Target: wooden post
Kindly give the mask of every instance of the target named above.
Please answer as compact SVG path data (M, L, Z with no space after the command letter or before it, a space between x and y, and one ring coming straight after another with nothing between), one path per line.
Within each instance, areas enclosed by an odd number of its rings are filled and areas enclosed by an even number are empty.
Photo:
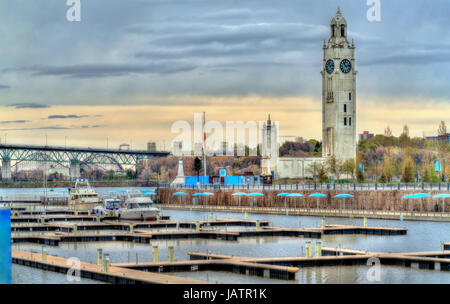
M322 245L320 241L318 241L317 243L316 241L315 252L316 250L316 255L317 257L321 257L322 255L321 253L322 249Z
M133 233L134 227L132 223L131 225L130 223L129 228L130 233Z
M109 272L110 265L110 261L109 254L105 254L104 257L103 266L104 264L104 270L105 272Z
M153 246L153 262L158 262L159 258L159 253L158 246Z
M248 215L246 211L244 214L244 219L247 220L248 220Z
M195 231L199 232L200 230L200 222L198 221L196 222L195 223Z
M168 254L169 262L173 262L174 260L174 248L173 246L169 246L168 249Z
M42 250L42 261L47 261L47 251L44 247Z
M256 223L256 230L259 231L260 229L260 220L257 220Z
M365 229L366 227L367 229L367 217L364 217L363 224Z
M309 257L307 258L311 257L311 241L307 241L306 244L306 257Z
M99 265L99 266L103 264L102 257L103 259L103 253L101 248L97 249L97 265Z
M325 218L322 219L321 228L324 229L326 225L326 223Z

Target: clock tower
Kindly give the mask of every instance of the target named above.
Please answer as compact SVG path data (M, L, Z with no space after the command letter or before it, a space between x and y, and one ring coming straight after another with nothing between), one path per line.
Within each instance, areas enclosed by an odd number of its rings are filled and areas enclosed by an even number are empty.
M324 157L334 156L339 159L345 160L356 156L356 82L355 57L354 55L355 47L353 42L350 44L347 38L347 24L338 7L337 15L331 20L330 29L330 37L327 44L324 40L323 51L322 88L322 153Z

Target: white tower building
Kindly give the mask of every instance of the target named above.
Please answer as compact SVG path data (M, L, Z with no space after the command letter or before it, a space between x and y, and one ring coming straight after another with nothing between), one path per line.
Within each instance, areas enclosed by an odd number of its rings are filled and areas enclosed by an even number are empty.
M327 44L324 40L323 51L323 70L321 71L322 79L322 124L323 138L322 155L325 157L334 156L339 159L355 158L356 154L356 78L357 72L355 69L355 47L353 42L350 44L347 38L347 24L339 9L338 10L335 17L331 20L330 29L331 34Z
M269 114L267 122L263 122L261 130L261 161L262 175L272 175L272 171L276 172L276 169L279 151L278 142L278 122L272 122Z

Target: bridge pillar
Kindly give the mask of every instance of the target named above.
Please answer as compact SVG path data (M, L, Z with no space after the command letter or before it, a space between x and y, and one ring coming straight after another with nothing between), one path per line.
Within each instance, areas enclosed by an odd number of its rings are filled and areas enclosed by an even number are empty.
M71 181L72 180L76 180L74 179L80 178L81 175L80 170L80 163L76 161L71 161L69 171Z
M12 179L11 170L11 160L4 160L6 159L2 160L2 181L9 181Z

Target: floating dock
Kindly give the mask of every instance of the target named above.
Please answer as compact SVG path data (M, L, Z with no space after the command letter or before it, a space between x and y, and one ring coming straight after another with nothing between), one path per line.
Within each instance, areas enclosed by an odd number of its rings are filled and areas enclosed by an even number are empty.
M84 278L101 281L114 284L209 284L209 282L185 278L173 276L152 272L147 272L124 268L111 265L106 272L104 266L92 264L84 262L80 262L80 276ZM42 254L20 251L12 251L12 262L16 264L66 274L71 268L73 271L73 262L65 258L47 255L44 259Z

